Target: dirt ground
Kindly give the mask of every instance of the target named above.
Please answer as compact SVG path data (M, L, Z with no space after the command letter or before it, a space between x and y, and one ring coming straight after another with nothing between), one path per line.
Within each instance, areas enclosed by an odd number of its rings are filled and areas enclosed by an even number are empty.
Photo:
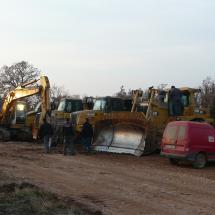
M154 155L140 158L128 155L121 155L97 153L90 156L80 152L75 156L64 156L60 153L59 149L49 154L44 154L42 146L29 143L0 143L0 171L6 175L14 178L18 181L22 181L33 184L41 188L54 193L62 197L66 197L79 204L83 205L90 210L109 215L129 214L134 215L138 214L157 215L171 215L175 214L186 215L194 214L195 215L213 215L215 210L215 164L209 164L205 169L199 170L193 169L189 164L185 164L178 166L171 166L167 159Z

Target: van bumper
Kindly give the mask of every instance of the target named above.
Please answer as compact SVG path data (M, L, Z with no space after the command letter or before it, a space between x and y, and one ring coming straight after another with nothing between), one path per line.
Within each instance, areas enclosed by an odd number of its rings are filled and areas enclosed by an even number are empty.
M159 154L163 157L169 158L173 158L181 160L194 161L195 159L196 154L171 154L162 152Z

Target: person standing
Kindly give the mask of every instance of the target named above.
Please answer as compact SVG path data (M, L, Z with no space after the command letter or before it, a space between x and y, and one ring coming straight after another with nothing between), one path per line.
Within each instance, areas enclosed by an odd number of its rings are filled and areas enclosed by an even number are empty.
M171 104L172 108L172 112L171 110L173 116L180 116L182 113L182 106L181 97L182 95L180 90L174 86L172 86L170 92L170 99L172 106Z
M53 130L51 124L46 121L46 119L43 119L43 123L40 128L39 131L39 136L42 140L43 138L43 141L45 149L45 153L48 153L50 151L50 147L49 143L50 139L53 134Z
M63 154L66 155L69 153L71 155L75 155L74 138L74 134L73 127L71 123L69 118L67 118L66 123L64 125L63 129L64 141Z
M84 124L83 125L81 133L81 141L84 148L87 153L90 153L91 151L91 144L93 136L93 128L91 124L90 125L89 120L87 117L86 120Z

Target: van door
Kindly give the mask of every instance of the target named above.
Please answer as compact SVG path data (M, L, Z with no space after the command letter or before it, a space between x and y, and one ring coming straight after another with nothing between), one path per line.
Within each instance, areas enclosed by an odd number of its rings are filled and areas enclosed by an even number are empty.
M208 160L214 161L215 159L215 130L213 129L207 129L206 137L207 141L206 139L207 143L206 143L207 145L207 150Z
M162 139L164 149L169 149L174 150L174 153L178 153L180 154L185 152L185 148L188 146L187 131L187 126L183 125L169 125L165 131L164 135L163 140Z
M168 125L166 129L165 130L163 137L162 144L163 142L163 148L166 149L175 149L175 146L177 138L177 134L178 126L174 125Z
M178 151L185 152L188 150L188 144L187 131L188 133L187 129L188 130L187 126L183 125L179 125L181 126L178 126L177 139L176 144L176 148Z

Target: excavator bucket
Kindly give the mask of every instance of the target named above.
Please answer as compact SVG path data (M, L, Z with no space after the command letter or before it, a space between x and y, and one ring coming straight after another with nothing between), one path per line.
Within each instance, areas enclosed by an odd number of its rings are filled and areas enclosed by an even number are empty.
M95 124L93 144L95 150L98 151L117 153L121 153L132 154L136 156L140 156L144 153L146 133L146 127L147 127L145 118L142 113L118 112L113 113L105 114L96 119L95 120Z

